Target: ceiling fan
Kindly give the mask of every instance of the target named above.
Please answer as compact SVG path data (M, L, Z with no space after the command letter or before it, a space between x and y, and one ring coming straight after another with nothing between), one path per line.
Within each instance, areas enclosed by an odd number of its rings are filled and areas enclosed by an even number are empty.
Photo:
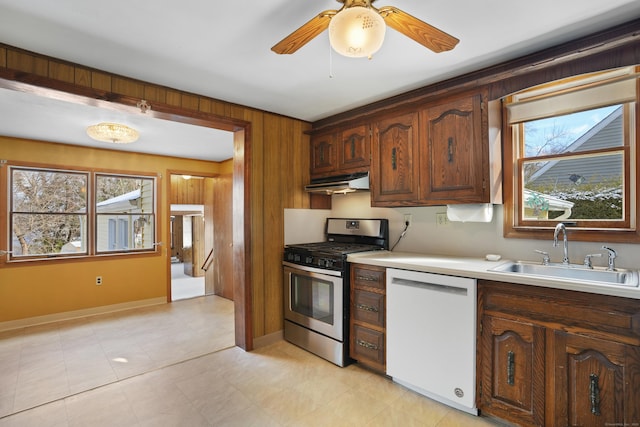
M379 49L383 41L385 26L389 26L431 50L437 53L453 49L460 40L393 6L383 6L378 9L371 5L377 0L335 0L344 5L338 10L326 10L317 15L271 48L276 54L292 54L328 28L331 44L334 49L345 56L369 56ZM370 42L376 46L359 47L343 40L351 30L337 27L339 23L341 27L347 19L353 20L361 33L376 32L376 41ZM371 37L362 33L361 37Z

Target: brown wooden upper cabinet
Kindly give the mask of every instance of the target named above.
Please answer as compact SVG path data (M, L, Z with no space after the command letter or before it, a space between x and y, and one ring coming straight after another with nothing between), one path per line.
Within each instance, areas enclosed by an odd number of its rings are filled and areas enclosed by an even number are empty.
M367 123L357 126L335 130L311 136L311 176L315 177L347 174L369 170L370 160L370 127Z
M420 114L420 126L423 133L420 148L420 170L423 175L420 181L420 200L429 205L438 205L460 203L479 203L489 201L488 139L486 115L483 110L484 103L481 94L465 97L424 109Z
M489 184L488 120L486 108L485 95L476 93L428 105L419 111L382 119L374 124L372 148L372 206L420 206L488 202L490 197Z
M418 181L419 177L418 160L418 150L419 136L418 125L419 117L417 112L413 112L385 118L373 124L372 159L370 178L372 205L377 206L392 206L415 205L418 197Z
M337 148L335 131L316 135L311 138L311 175L332 175L337 169Z
M351 128L345 129L339 132L338 145L339 149L338 158L338 169L347 173L359 171L367 171L370 164L370 127L364 124Z

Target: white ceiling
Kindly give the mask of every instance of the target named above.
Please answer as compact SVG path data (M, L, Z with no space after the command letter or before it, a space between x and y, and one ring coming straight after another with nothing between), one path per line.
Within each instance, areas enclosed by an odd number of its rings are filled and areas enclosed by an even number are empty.
M341 4L333 0L296 1L292 0L209 0L111 0L107 2L80 0L0 0L0 42L114 73L304 120L313 121L439 81L524 55L640 17L640 0L483 0L419 0L377 0L375 6L393 5L461 39L453 51L436 54L389 28L382 48L372 60L345 58L331 52L326 31L293 55L276 55L269 48L323 10L340 8ZM6 135L88 144L84 131L87 125L111 114L94 107L86 108L4 90L0 90L0 133ZM165 123L134 113L117 119L129 123L141 131L141 140L125 148L137 151L160 152L178 146L180 156L219 160L232 157L230 133ZM48 119L54 126L44 126Z

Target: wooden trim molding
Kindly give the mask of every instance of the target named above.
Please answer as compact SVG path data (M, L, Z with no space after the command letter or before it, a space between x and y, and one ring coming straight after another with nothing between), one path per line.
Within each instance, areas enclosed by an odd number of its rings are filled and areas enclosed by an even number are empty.
M489 90L489 100L494 100L519 90L549 81L584 73L631 65L640 64L640 19L637 19L604 31L528 55L456 77L357 108L314 122L312 132L316 133L338 125L344 125L377 115L387 114L392 110L423 104L446 95L450 96L456 93L487 86Z
M235 132L234 141L233 193L234 236L233 240L234 262L233 278L236 295L234 299L236 345L246 350L253 350L253 332L251 290L251 264L244 261L251 259L251 198L250 175L251 141L250 122L233 115L237 107L239 117L244 117L246 108L199 96L111 74L0 44L0 63L6 67L0 69L0 87L81 104L128 112L140 110L137 104L143 99L151 103L151 109L145 113L153 117L195 125L231 131Z

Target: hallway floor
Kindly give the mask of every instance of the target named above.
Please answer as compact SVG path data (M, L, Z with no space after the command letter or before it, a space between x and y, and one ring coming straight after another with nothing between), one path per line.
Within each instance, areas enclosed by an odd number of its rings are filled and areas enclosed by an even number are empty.
M492 426L492 422L482 418L474 417L432 401L355 365L339 368L283 340L249 353L230 345L234 332L219 317L219 310L232 322L232 311L225 311L226 301L216 297L202 297L157 307L40 327L0 335L0 382L4 414L21 411L13 415L0 417L0 427L109 426L392 426ZM52 401L38 406L37 402Z
M171 264L171 295L172 301L174 301L196 297L205 295L205 277L203 276L197 277L189 276L184 273L184 263L175 262Z

